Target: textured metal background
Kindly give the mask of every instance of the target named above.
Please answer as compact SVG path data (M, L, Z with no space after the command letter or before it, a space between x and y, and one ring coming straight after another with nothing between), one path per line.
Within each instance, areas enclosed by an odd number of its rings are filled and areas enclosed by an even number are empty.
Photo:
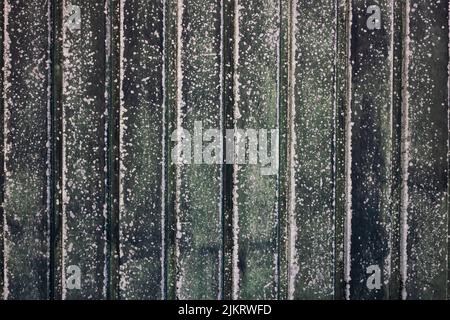
M1 0L1 140L0 285L4 299L445 299L449 297L449 214L448 201L449 153L449 0ZM279 166L274 175L261 175L261 164L184 165L171 163L174 130L182 128L193 131L198 120L208 129L279 129ZM374 4L380 11L380 25L370 23ZM74 266L80 273L80 287L72 287Z

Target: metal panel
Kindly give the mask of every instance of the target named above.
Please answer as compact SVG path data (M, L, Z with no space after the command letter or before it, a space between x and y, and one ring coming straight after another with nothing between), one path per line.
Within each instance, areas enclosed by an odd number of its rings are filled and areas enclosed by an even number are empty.
M403 286L402 297L413 299L447 299L448 235L448 89L448 63L449 59L448 44L448 1L411 1L407 0L405 4L405 30L403 64L404 62L402 121L402 162L401 235L401 270Z
M120 139L119 143L120 155L120 192L119 196L120 210L119 226L120 230L120 297L135 299L159 299L164 296L165 226L164 204L165 192L164 170L165 166L165 141L164 121L165 117L164 82L164 17L165 1L148 1L122 0L120 4L120 66Z
M78 1L62 1L62 72L61 133L61 191L62 195L61 210L61 247L60 266L62 280L61 295L62 299L97 299L106 297L106 202L105 180L106 176L106 144L105 133L107 110L105 99L106 86L105 43L105 3L101 1L92 2Z
M2 130L3 136L2 151L2 185L3 247L4 251L3 268L3 299L44 299L48 297L49 283L49 193L48 186L49 150L48 138L50 86L49 80L50 70L49 59L50 45L49 41L50 9L47 1L13 1L5 0L3 4L3 103Z
M448 0L289 0L102 0L91 1L71 0L1 0L0 113L2 143L0 161L0 281L3 299L448 299L449 249L448 237L449 119L449 4Z
M290 235L290 262L289 297L299 299L331 299L334 295L334 215L335 195L334 191L335 151L335 120L336 114L335 91L336 39L336 18L337 10L335 1L294 1L292 9L292 27L290 31L292 39L292 55L290 63L292 76L290 80L291 100L289 121L291 137L289 141L290 165L289 225Z
M350 114L348 120L351 124L348 128L348 136L351 140L348 152L351 168L349 186L351 207L349 207L350 244L349 259L350 279L348 297L362 299L379 299L388 297L392 246L390 242L391 224L390 202L392 177L392 159L393 67L394 40L393 29L394 10L392 1L357 1L352 1L351 50L350 60L352 65L351 73Z

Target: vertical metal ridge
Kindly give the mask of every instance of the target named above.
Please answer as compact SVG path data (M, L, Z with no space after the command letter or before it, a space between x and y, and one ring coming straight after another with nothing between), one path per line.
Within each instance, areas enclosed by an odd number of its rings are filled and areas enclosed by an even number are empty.
M163 44L162 61L162 87L163 93L162 109L163 107L162 116L162 159L161 168L162 172L161 183L161 231L162 235L161 240L161 299L165 299L167 296L166 261L166 240L167 236L166 227L166 223L167 219L166 214L166 177L167 173L166 166L168 165L167 152L166 114L167 110L166 102L167 102L166 96L167 94L166 83L166 10L166 0L163 0L163 31L162 40Z
M334 234L332 244L332 248L333 252L332 254L334 262L333 277L333 288L336 288L336 266L337 262L336 258L337 254L336 250L337 242L337 230L336 226L337 216L336 218L337 210L337 198L336 194L337 176L337 128L336 121L338 112L337 111L338 87L338 38L338 21L339 17L338 8L338 1L334 1L334 23L335 29L334 40L334 69L333 74L334 78L333 93L333 117L332 154L332 176L333 192L332 207L333 213L332 222L334 229Z
M295 195L296 191L295 172L295 125L295 99L294 95L295 87L295 72L296 68L295 64L296 46L296 41L295 36L296 32L297 12L297 0L291 2L290 10L289 43L289 77L288 75L289 87L288 120L289 134L288 144L291 144L288 148L289 165L288 166L289 173L288 202L288 256L288 285L287 283L288 299L291 300L294 298L295 284L295 277L299 267L293 264L296 257L295 243L296 241L295 234L296 230L295 217Z
M352 10L352 0L348 0L348 6L347 37L347 92L346 107L345 130L345 179L346 183L345 192L345 210L344 241L344 276L346 288L346 299L350 300L350 283L351 279L350 274L351 270L351 231L352 209L352 202L351 198L352 188L351 170L352 160L352 146L351 142L352 130L352 119L351 115L352 95L352 56L351 58L352 22L353 17Z
M182 90L183 81L182 60L182 34L183 28L182 24L183 14L183 0L177 0L176 14L177 18L176 23L176 119L177 141L179 143L181 142L182 114L183 103ZM176 299L180 297L182 281L182 271L179 264L180 250L179 240L181 237L181 227L180 215L181 177L180 169L181 157L181 150L179 147L177 150L176 176L175 189L175 242L176 276L175 293Z
M65 256L65 244L67 240L66 225L66 209L67 197L65 189L65 178L67 169L66 166L66 155L65 148L66 132L65 109L63 104L61 104L61 121L62 119L61 142L62 147L61 150L61 188L62 192L61 215L61 226L62 224L61 233L62 233L61 240L61 277L62 275L61 284L61 297L64 301L66 298L66 279ZM66 16L66 0L62 0L62 11L61 15L63 20ZM63 22L61 26L62 34L62 43L64 43L66 36L66 27ZM66 73L62 72L62 93L63 95L66 88L65 74ZM63 54L62 59L64 59L64 49ZM63 62L63 69L65 62Z
M219 263L218 272L219 286L217 298L219 300L223 299L224 295L224 268L225 262L224 258L225 254L224 231L224 223L225 219L224 212L225 211L224 204L224 154L225 156L224 147L224 142L222 138L221 143L221 152L220 181L219 194L220 192L219 209L219 222L221 233L221 247L219 250ZM219 85L220 91L219 95L220 115L220 131L223 135L225 131L225 126L224 93L224 9L224 0L220 0L220 52L219 54L220 58Z
M276 232L276 248L275 252L276 256L275 263L275 279L276 283L275 287L277 300L279 299L280 293L280 283L281 279L280 277L281 269L280 265L281 261L281 257L280 246L281 242L280 238L281 230L281 220L282 208L280 199L280 195L282 168L279 163L278 167L276 187L276 210L275 214ZM276 96L277 108L276 106L277 121L276 119L278 130L280 131L282 122L281 118L282 114L280 109L281 105L281 80L282 82L281 73L281 57L282 51L281 47L282 39L282 4L280 0L278 2L278 30L277 53L277 82ZM278 134L278 151L277 149L278 164L280 161L280 134Z
M9 114L7 110L7 99L6 94L8 75L11 73L10 68L10 53L9 51L10 41L7 28L10 8L9 0L4 0L3 7L3 151L3 176L5 181L7 173L6 166L6 153L8 149L7 135ZM3 209L3 299L7 300L9 295L8 282L8 269L7 269L9 249L7 237L8 229L6 218L6 214ZM3 194L2 204L2 208L4 208L5 199ZM4 181L3 192L6 193L6 185Z
M400 230L401 234L400 241L400 271L402 284L401 289L401 296L404 301L407 297L408 293L407 294L406 284L408 276L407 273L407 257L408 213L409 196L408 189L408 178L409 156L409 141L410 137L409 128L409 96L408 89L410 56L409 58L409 49L410 35L409 24L410 0L406 0L405 5L405 12L403 57L403 79L402 102L402 120L401 143L401 173L402 177L401 196L401 203Z
M238 252L239 254L239 245L238 241L239 233L239 215L237 203L237 197L238 173L239 167L235 162L233 165L233 192L232 201L233 205L232 224L233 235L232 260L232 299L235 300L239 299L239 286L240 278L238 265L239 261ZM234 127L236 130L236 120L238 116L239 96L239 75L238 71L239 59L239 27L240 9L239 0L234 0L234 19L233 24L234 28L233 39L233 92L234 104L233 108L234 122Z
M225 157L228 153L226 138L226 130L233 127L234 119L233 108L234 104L233 87L234 83L233 74L234 67L233 60L234 42L233 38L234 14L234 0L223 0L223 28L222 32L223 36L223 73L223 107L224 127L222 132L223 136L222 142L224 155L223 164L224 173L222 182L223 188L223 221L222 225L223 239L223 299L232 299L232 291L233 263L232 259L233 241L232 221L233 215L233 173L234 167L229 163Z

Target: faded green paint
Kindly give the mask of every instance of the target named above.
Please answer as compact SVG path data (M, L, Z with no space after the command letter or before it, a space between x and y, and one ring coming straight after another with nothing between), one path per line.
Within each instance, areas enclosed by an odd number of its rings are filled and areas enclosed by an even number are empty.
M164 107L163 75L164 69L163 42L164 30L163 1L146 2L135 0L127 0L122 3L123 17L122 35L123 41L123 55L120 62L123 70L121 89L122 99L120 109L120 199L120 297L127 299L161 299L164 294L163 270L165 261L163 240L164 232L164 196L165 181L163 181L164 159L163 151Z
M290 182L290 200L291 205L289 215L292 215L291 236L294 253L290 260L291 276L290 283L291 299L328 299L334 296L334 254L333 250L334 234L334 187L333 182L335 102L335 72L336 10L334 1L324 0L311 2L298 1L294 11L293 31L295 69L291 70L295 79L291 79L292 100L290 121L292 134L289 144L292 153L291 160L292 179L296 182Z
M335 266L334 283L334 299L343 299L345 295L344 262L344 232L345 210L345 119L347 116L348 84L347 77L349 65L348 62L348 33L347 31L349 26L348 19L349 2L345 0L339 0L337 4L337 23L336 28L337 32L336 39L336 64L335 68L336 84L336 93L335 140L335 172L334 176L335 182L335 202L334 213L335 217L334 226L335 230L334 249Z
M278 179L278 170L272 175L262 175L261 170L264 167L260 164L234 164L233 202L233 219L235 243L233 262L233 299L274 299L277 295L278 251L277 242L279 212L277 187ZM243 129L268 130L268 140L271 140L270 130L278 128L277 112L279 83L278 56L280 5L279 1L239 1L234 5L239 13L235 18L234 26L238 26L234 40L235 52L239 59L233 61L234 65L234 129Z
M400 298L401 286L400 263L400 205L401 183L402 179L401 174L401 118L402 112L401 107L402 103L401 99L402 87L402 30L403 26L402 15L403 3L400 1L394 1L393 14L394 21L393 30L393 81L392 120L392 166L391 205L391 229L390 233L391 249L391 272L389 286L389 298L396 300Z
M81 28L70 30L67 21L69 14L69 2L63 2L63 12L67 15L63 17L62 46L63 50L62 65L62 170L62 223L61 236L62 254L60 263L63 277L62 290L62 299L91 299L106 298L105 269L106 257L105 246L106 234L105 225L106 221L105 210L106 199L105 184L106 151L105 138L106 111L105 96L105 21L105 10L103 2L72 1L70 4L81 6ZM81 289L70 289L64 281L69 279L68 268L72 265L79 266L81 273Z
M287 249L289 245L288 238L288 216L285 214L289 200L288 195L289 190L287 183L289 176L288 152L287 152L289 144L288 125L289 73L289 67L288 63L289 59L289 21L290 3L286 1L280 1L280 12L279 63L279 96L278 101L279 105L278 110L279 144L279 163L278 202L279 214L277 235L278 245L278 263L277 270L278 274L277 295L277 299L287 299L288 295L288 275L289 273Z
M409 19L405 22L409 28L409 42L406 48L409 60L405 82L407 93L403 96L408 112L409 131L407 139L409 146L407 190L409 200L406 204L408 229L407 240L407 269L405 289L408 299L447 299L448 219L448 97L448 76L447 69L449 56L448 47L448 1L433 1L417 0L408 2Z
M49 259L47 195L47 179L46 175L47 165L47 129L48 85L48 25L49 13L46 1L5 1L3 14L5 21L3 49L4 54L3 85L3 162L4 160L3 184L4 246L5 253L4 266L4 288L3 297L9 299L44 299L48 297L48 267ZM26 28L28 32L20 32Z
M390 201L391 194L392 122L393 39L392 28L393 7L391 1L378 1L354 0L352 4L351 51L352 70L351 77L351 162L351 224L350 275L350 299L385 299L389 297L391 245L390 240L391 224ZM373 12L367 13L369 6L377 4L380 9L381 18L380 29L368 29L367 22ZM377 286L377 271L369 268L380 268L379 279L381 283L379 288L372 288L371 284Z
M233 242L232 222L233 210L233 166L229 164L225 164L223 171L223 230L223 251L224 255L223 260L223 299L230 300L233 292L232 288L233 270L232 254ZM233 42L233 29L232 27L234 19L234 0L223 0L223 6L223 52L224 61L223 94L224 116L224 127L228 129L233 127L233 106L234 102L233 93ZM224 143L224 151L227 152L227 147Z
M213 154L207 153L207 145L216 142L220 147L222 143L220 135L214 138L206 136L208 129L215 129L219 135L223 129L223 114L221 98L221 28L221 3L217 1L199 1L182 1L183 11L178 13L181 25L177 24L177 31L181 33L177 43L180 47L179 68L181 80L180 96L177 102L177 128L186 130L191 134L192 154L192 161L190 165L178 165L176 191L179 195L176 203L177 237L177 299L218 299L221 295L222 238L222 201L221 197L222 169L222 155L218 147ZM218 161L211 164L205 163L205 156L217 156ZM200 143L195 141L197 138L206 140ZM201 163L195 163L198 159Z
M443 299L448 297L448 1L327 0L309 1L245 0L162 0L50 1L14 1L1 1L2 17L9 16L0 33L3 95L1 101L0 116L3 124L1 162L0 262L0 284L6 299L94 299L215 299L219 298L259 299L344 299L347 266L350 299L397 299L403 293L410 299ZM205 164L175 165L170 161L175 144L170 137L176 128L188 129L194 139L194 122L202 121L203 129L280 129L279 167L273 175L261 175L261 164ZM69 4L81 6L81 30L69 30L62 14ZM378 264L382 270L382 290L367 290L366 267ZM382 29L366 30L367 7L373 3L381 7ZM69 289L66 283L70 264L81 267L81 289ZM351 167L351 228L346 230L346 170ZM52 10L54 31L49 48L48 10ZM349 122L353 122L351 141L345 140ZM405 227L400 218L407 218L408 236L402 238ZM350 260L343 254L348 244Z
M107 93L108 109L108 151L107 170L109 173L107 179L107 238L108 248L107 252L108 258L106 271L108 280L107 295L107 299L116 299L120 298L119 282L120 281L119 266L120 245L119 228L119 170L120 158L119 160L120 132L119 128L120 120L120 69L121 65L120 60L120 0L109 0L107 8L107 13L109 18L106 22L107 33L109 32L110 36L109 43L110 55L107 60L107 85L109 89Z
M0 288L2 288L2 293L3 295L4 281L4 241L4 211L3 207L0 207L0 261L3 261L0 265ZM1 12L0 19L0 66L4 67L3 66L3 50L4 44L3 40L4 28L4 11ZM3 93L3 84L4 72L0 72L0 89L2 93L0 100L0 120L3 125L4 104ZM1 170L0 178L0 203L3 203L4 199L4 174ZM3 142L0 145L0 168L4 168L4 147ZM0 141L3 141L3 130L0 130ZM0 0L0 7L4 9L4 4L3 0Z
M167 105L166 132L171 133L175 131L177 127L176 121L177 117L177 67L177 8L176 10L177 1L166 1L166 35L165 39L166 55L166 99ZM166 170L167 174L167 188L166 225L167 261L166 268L167 298L172 300L176 299L177 261L175 254L176 247L175 242L176 235L175 233L176 215L175 211L176 187L176 165L168 165ZM166 138L166 142L168 147L166 152L167 156L167 160L170 160L170 152L176 144L176 141L171 141L171 137L169 133Z

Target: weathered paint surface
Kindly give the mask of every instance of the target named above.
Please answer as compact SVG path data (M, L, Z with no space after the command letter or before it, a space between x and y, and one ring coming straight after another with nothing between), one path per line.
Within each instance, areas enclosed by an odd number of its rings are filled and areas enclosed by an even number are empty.
M346 200L346 138L346 122L349 112L348 107L349 95L348 95L350 84L348 80L348 76L351 65L349 62L349 52L350 44L348 40L350 27L350 2L345 0L338 0L336 10L336 55L335 78L336 84L335 88L336 102L335 111L334 164L334 189L335 193L334 216L334 224L335 232L333 253L335 261L334 286L334 299L345 299L346 279L345 254L346 250L345 244Z
M120 5L121 25L120 88L120 192L119 196L120 206L120 297L128 299L159 299L163 296L164 284L163 274L164 266L164 194L165 190L164 171L164 108L164 1L154 1L150 2L131 0L123 0Z
M388 293L390 272L391 246L390 240L391 224L390 199L391 193L392 124L393 56L393 1L366 1L354 0L352 4L351 39L351 116L351 212L350 289L349 298L368 299L388 298ZM380 14L379 25L371 24L373 20L378 9Z
M223 130L222 79L223 74L221 53L222 45L221 29L222 25L222 1L179 1L177 9L177 74L176 129L190 132L191 154L183 160L191 165L177 164L176 173L176 264L177 268L176 297L180 299L218 299L222 293L221 272L222 264L222 193L221 189L222 177L222 140L221 135ZM175 139L176 143L181 143L180 139ZM173 148L170 152L175 152Z
M62 287L61 296L65 299L97 299L106 297L106 251L105 209L106 201L105 185L106 165L106 146L104 133L107 118L105 99L105 6L104 2L64 1L62 9L62 120L61 144L62 154L62 177L61 181L62 199L62 219L61 240L62 252L61 259ZM79 267L81 282L79 287L68 285L77 282L70 276L76 276L71 266ZM71 18L76 10L73 6L78 6L80 11L80 24L79 29Z
M395 1L393 7L393 24L392 28L393 32L393 66L392 83L393 87L392 108L392 161L391 166L392 170L391 179L391 204L390 208L391 222L390 242L391 244L390 255L390 268L389 299L401 299L400 250L400 240L401 236L400 229L400 214L402 177L401 172L401 162L402 158L401 154L402 114L402 53L402 48L403 44L402 39L403 22L402 18L403 12L403 2Z
M290 264L290 298L303 299L328 299L334 296L334 186L333 182L334 168L334 132L336 111L335 106L336 9L335 1L324 0L311 2L294 1L295 5L291 32L293 47L291 91L291 137L289 144L292 159L291 168L290 215L291 248L292 252Z
M0 268L0 286L2 289L3 294L4 286L3 284L4 280L4 267L5 269L4 261L4 225L3 227L4 219L4 208L0 206L0 233L1 237L0 246L0 261L2 262ZM4 66L3 62L4 58L3 54L4 46L3 38L4 22L4 10L0 16L0 66ZM0 103L0 118L3 124L4 102L4 98L2 93ZM4 162L3 142L0 146L0 168L3 168ZM3 86L4 73L0 71L0 88L1 92L3 93ZM3 184L4 179L3 177L3 173L0 175L1 179L0 187L3 191L4 185ZM0 193L0 201L3 203L4 196L2 191ZM3 140L3 133L4 132L0 131L0 140L4 141ZM3 1L0 1L0 7L4 8L3 5Z
M272 299L276 297L278 261L277 234L277 226L279 215L277 185L278 173L265 175L262 164L249 164L250 158L245 164L234 164L233 181L233 258L233 275L232 298ZM277 109L279 94L279 36L280 3L276 1L236 1L234 11L234 52L233 57L234 129L250 130L268 129L268 142L272 140L270 129L277 129ZM235 150L236 156L242 156L242 151ZM255 145L250 139L249 145ZM240 139L247 139L242 134Z
M403 298L416 299L443 299L447 298L448 220L448 73L447 67L449 62L448 41L449 26L448 21L448 1L406 1L405 8L404 77L403 109L402 164L403 181L402 194L402 261Z
M4 253L3 268L3 299L44 299L48 296L49 276L49 232L48 228L49 214L47 204L47 113L49 106L49 26L50 12L46 1L4 1L2 10L3 14L3 89L2 103L3 137L2 198L3 232L2 236Z
M278 299L448 299L448 150L449 0L338 0L298 1L258 0L166 0L44 1L1 0L1 136L0 281L3 299ZM234 157L227 159L232 147L220 135L227 129L240 130L241 140L249 139L245 149L235 149ZM175 149L184 137L177 129L185 129L191 134L189 163L176 163L185 156ZM262 156L270 156L275 142L280 162L269 172ZM260 129L268 130L268 150L247 135L262 139ZM374 4L380 9L380 21L373 21ZM272 141L272 129L279 129L279 137ZM250 158L246 151L257 151L256 159Z

